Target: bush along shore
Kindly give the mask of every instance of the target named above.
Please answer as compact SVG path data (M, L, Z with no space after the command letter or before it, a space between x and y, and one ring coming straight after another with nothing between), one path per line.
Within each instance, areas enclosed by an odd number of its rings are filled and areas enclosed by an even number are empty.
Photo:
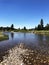
M9 52L8 56L4 56L3 59L3 60L0 64L1 65L49 65L49 52L46 52L46 50L39 50L41 49L34 50L28 49L24 47L23 43L22 43L17 46L9 50Z

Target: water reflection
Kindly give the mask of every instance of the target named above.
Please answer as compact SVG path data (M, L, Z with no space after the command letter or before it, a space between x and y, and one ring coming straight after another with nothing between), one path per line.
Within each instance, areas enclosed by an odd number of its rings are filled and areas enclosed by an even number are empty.
M13 41L14 35L14 33L11 33L11 38Z

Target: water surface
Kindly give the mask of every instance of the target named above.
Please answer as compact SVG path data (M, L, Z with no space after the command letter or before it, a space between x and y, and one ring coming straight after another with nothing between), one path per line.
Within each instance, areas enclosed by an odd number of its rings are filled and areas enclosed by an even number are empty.
M40 49L44 50L49 51L49 36L44 35L40 35L31 33L26 33L14 32L15 33L7 32L2 33L5 34L9 36L9 39L8 40L0 41L0 59L1 57L1 56L5 55L5 51L9 50L9 49L14 47L15 46L20 43L24 43L26 46L27 47L33 49Z
M26 33L14 32L15 33L7 32L2 33L5 34L9 36L9 39L8 40L0 41L0 51L5 50L6 50L13 47L19 43L23 43L29 47L29 46L33 48L34 47L39 47L44 46L46 48L47 47L48 49L49 41L49 36L41 35L30 33Z

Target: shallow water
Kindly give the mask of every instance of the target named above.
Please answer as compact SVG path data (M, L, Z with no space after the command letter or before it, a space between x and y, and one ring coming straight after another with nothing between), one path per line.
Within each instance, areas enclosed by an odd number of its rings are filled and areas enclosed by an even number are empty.
M3 34L9 35L9 39L8 40L0 41L0 51L8 49L12 47L13 47L19 43L23 43L28 46L33 47L39 47L43 46L48 47L49 43L49 36L41 35L30 33L22 33L16 32L12 33L8 32L4 32Z
M35 49L40 49L48 51L49 49L49 36L41 35L30 33L25 33L15 32L13 33L7 32L2 33L5 34L9 36L9 39L8 40L0 41L0 56L5 54L4 53L4 52L13 47L20 43L24 43L28 48Z

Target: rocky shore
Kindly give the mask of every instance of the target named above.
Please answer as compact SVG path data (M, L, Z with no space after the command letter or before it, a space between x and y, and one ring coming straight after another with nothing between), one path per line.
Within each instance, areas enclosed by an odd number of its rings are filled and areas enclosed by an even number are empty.
M49 56L47 52L46 51L47 54L44 53L44 51L38 50L33 50L25 48L23 44L22 43L20 44L19 45L15 47L10 50L9 51L8 57L4 56L3 59L3 60L0 64L1 65L49 65Z

